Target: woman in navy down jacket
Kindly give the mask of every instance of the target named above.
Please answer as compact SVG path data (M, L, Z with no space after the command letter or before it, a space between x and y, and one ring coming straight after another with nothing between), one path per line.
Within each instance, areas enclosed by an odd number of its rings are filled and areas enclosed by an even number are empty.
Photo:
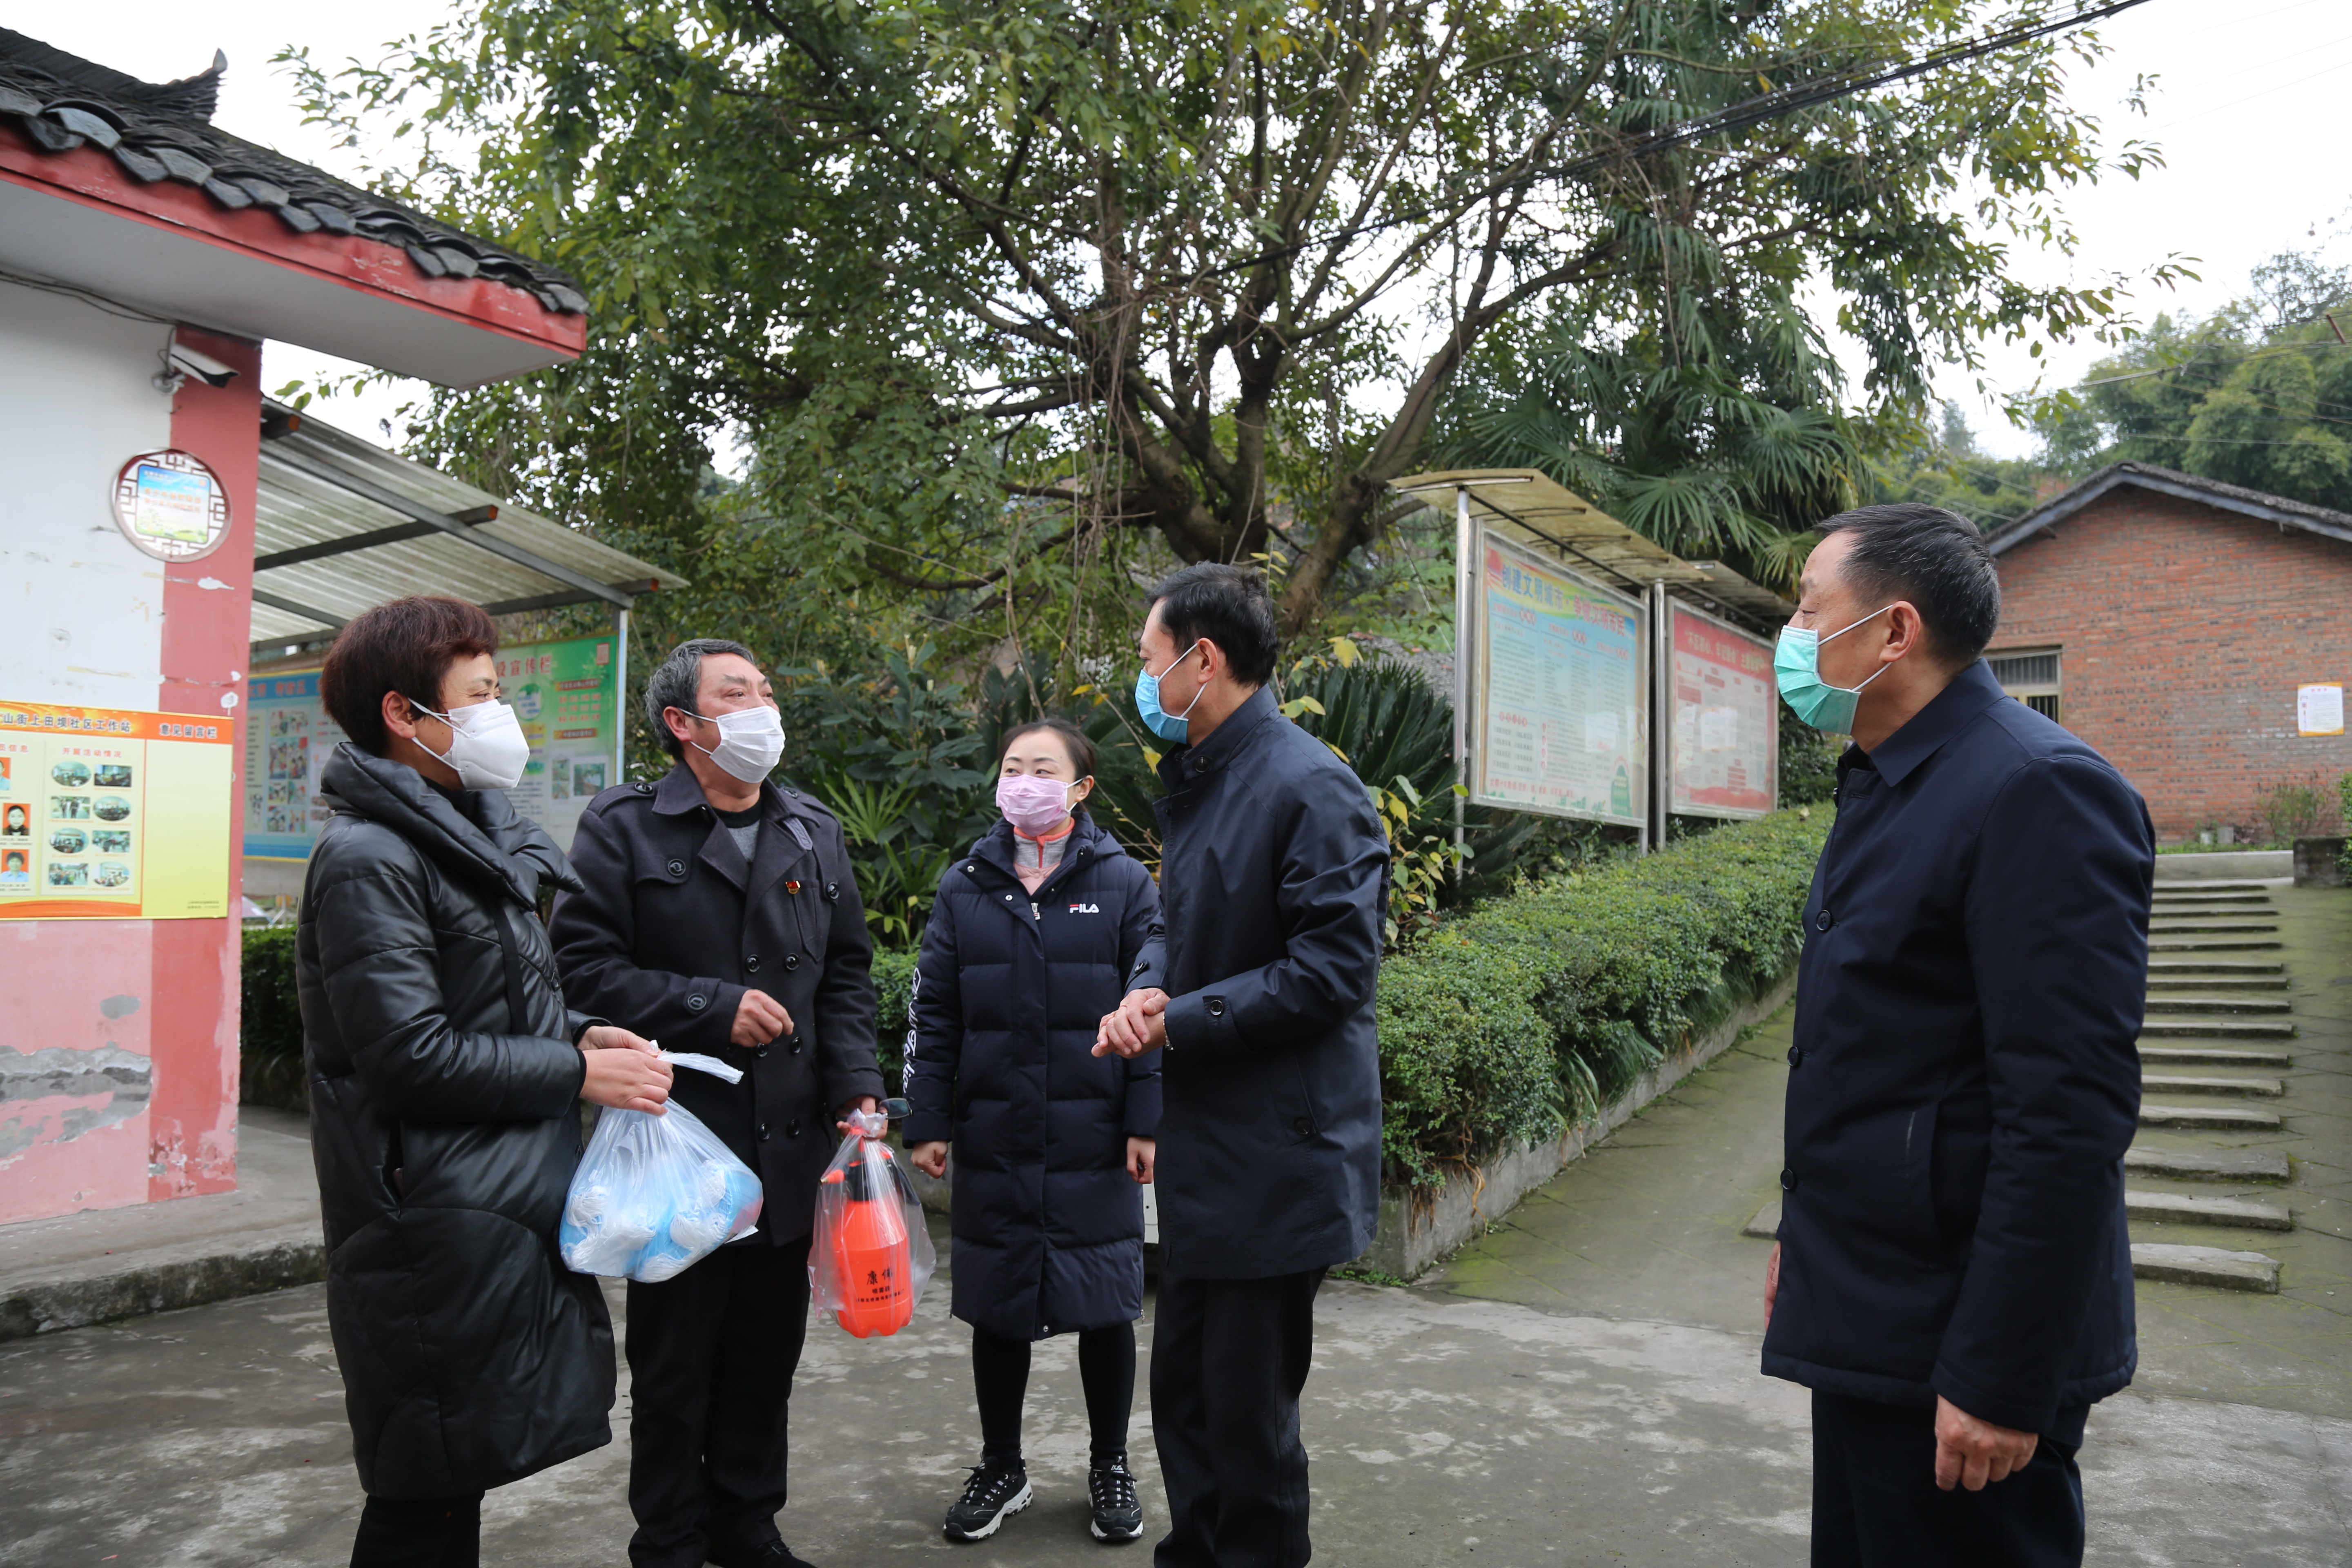
M914 1164L939 1176L953 1142L952 1313L973 1326L973 1367L983 1442L982 1462L945 1521L950 1540L983 1540L1032 1500L1020 1446L1021 1413L1034 1341L1075 1331L1091 1432L1090 1530L1098 1540L1135 1540L1142 1519L1125 1455L1143 1288L1141 1184L1150 1181L1160 1098L1157 1063L1092 1055L1100 1016L1118 1005L1127 973L1159 922L1159 894L1148 872L1088 818L1081 804L1092 787L1093 746L1074 725L1049 720L1011 731L999 760L998 801L1006 816L944 874L921 945L906 1078L911 1111L900 1129Z

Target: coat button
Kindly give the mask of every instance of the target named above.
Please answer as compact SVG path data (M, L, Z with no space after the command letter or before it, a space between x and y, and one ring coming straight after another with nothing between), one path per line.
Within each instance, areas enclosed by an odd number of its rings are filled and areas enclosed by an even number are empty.
M1817 931L1825 932L1832 929L1834 922L1831 912L1824 909L1817 913L1815 923Z
M1314 1129L1309 1119L1303 1116L1295 1119L1292 1125L1295 1132L1301 1137L1312 1136Z
M687 1007L691 1012L700 1012L708 1005L708 998L700 994L692 994L687 1000Z
M1788 1062L1792 1068L1801 1067L1805 1055L1803 1047L1792 1046L1787 1054Z
M788 1046L789 1054L795 1057L802 1053L803 1043L800 1037L795 1035L789 1037Z
M684 860L677 858L672 858L667 862L666 869L672 878L683 877L686 869Z
M771 1045L767 1043L762 1043L752 1048L752 1055L757 1058L764 1058L770 1054Z
M770 1136L770 1129L766 1122L762 1121L758 1124L756 1131L758 1141L766 1142Z
M1225 1000L1220 996L1210 996L1205 1003L1206 1011L1212 1017L1222 1017L1225 1011Z
M759 955L751 954L747 956L744 962L744 967L747 973L757 973L761 966L761 961Z
M1780 1173L1780 1182L1784 1191L1795 1191L1798 1185L1798 1178L1792 1170L1784 1168Z
M802 1135L802 1122L796 1119L789 1123L786 1130L787 1136L796 1139Z
M788 953L782 961L784 968L788 971L797 970L800 962L799 955Z

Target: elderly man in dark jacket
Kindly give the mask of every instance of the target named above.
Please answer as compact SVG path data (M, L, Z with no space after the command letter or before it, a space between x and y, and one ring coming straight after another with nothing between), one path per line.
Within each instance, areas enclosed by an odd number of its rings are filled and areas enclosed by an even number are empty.
M562 853L505 795L528 761L527 742L498 694L495 625L478 605L419 596L372 609L342 628L321 673L325 704L347 735L321 772L330 815L310 864L298 929L297 962L312 1133L327 1248L328 1312L366 1500L351 1561L359 1568L424 1562L466 1568L477 1562L481 1493L607 1443L614 1375L610 1322L597 1283L558 1261L555 1232L581 1145L575 1100L658 1112L670 1073L640 1038L566 1005L534 908L541 886L576 887Z
M1853 736L1839 764L1839 812L1810 892L1787 1104L1783 1217L1768 1275L1763 1370L1814 1390L1813 1563L1829 1568L2054 1568L2081 1563L2084 1531L2077 1454L2090 1405L2128 1384L2136 1363L2132 1278L2120 1163L2136 1129L2153 838L2143 802L2109 763L2050 720L2006 696L1978 656L1996 627L2000 600L1993 563L1976 528L1942 510L1904 503L1833 517L1803 572L1802 600L1778 655L1780 689L1801 718Z
M1388 869L1387 842L1361 784L1330 749L1280 716L1267 689L1277 646L1272 606L1255 573L1208 563L1180 572L1156 588L1142 636L1138 704L1147 726L1180 744L1160 762L1164 939L1146 945L1120 1009L1102 1020L1100 1052L1162 1051L1163 1103L1157 1174L1162 1270L1150 1365L1154 1428L1172 1521L1154 1557L1160 1568L1293 1568L1308 1561L1307 1458L1298 1429L1298 1400L1310 1365L1313 1300L1327 1268L1360 1256L1373 1239L1379 1203L1381 1110L1374 1008Z
M724 1247L667 1282L629 1284L625 1346L633 1377L631 1504L639 1526L629 1550L638 1568L786 1568L800 1562L782 1542L773 1518L785 1502L788 1403L808 1317L807 1258L816 1184L834 1152L835 1118L853 1108L874 1110L883 1087L875 1058L871 943L838 822L807 796L765 781L782 755L782 733L770 685L742 644L702 638L679 645L648 679L647 713L678 763L660 781L604 791L582 816L572 856L584 888L557 900L551 930L568 993L672 1049L713 1055L745 1071L739 1086L692 1071L678 1076L674 1094L761 1178L765 1200L756 1236Z

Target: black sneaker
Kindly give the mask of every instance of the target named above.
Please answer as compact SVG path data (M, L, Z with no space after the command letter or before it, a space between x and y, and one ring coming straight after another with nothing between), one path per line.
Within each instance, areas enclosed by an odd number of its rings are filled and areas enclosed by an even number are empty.
M767 1541L748 1552L739 1552L723 1556L714 1555L707 1560L715 1568L814 1568L811 1564L797 1557L781 1539Z
M997 1532L1005 1518L1028 1507L1034 1495L1024 1467L985 1462L973 1469L961 1497L949 1510L943 1528L945 1536L951 1541L979 1542Z
M1089 1468L1090 1532L1097 1540L1111 1542L1131 1542L1142 1534L1142 1512L1133 1477L1123 1458Z

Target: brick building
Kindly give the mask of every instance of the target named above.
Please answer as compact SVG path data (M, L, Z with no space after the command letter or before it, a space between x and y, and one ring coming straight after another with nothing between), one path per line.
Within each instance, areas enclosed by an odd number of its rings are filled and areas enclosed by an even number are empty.
M2298 695L2305 687L2352 684L2352 515L2137 462L2111 465L1989 537L2003 586L2003 618L1987 656L2006 689L2053 716L2114 762L2146 796L2160 843L2177 843L2227 824L2242 833L2262 822L2261 802L2280 784L2317 784L2325 800L2352 764L2352 736L2306 734Z

